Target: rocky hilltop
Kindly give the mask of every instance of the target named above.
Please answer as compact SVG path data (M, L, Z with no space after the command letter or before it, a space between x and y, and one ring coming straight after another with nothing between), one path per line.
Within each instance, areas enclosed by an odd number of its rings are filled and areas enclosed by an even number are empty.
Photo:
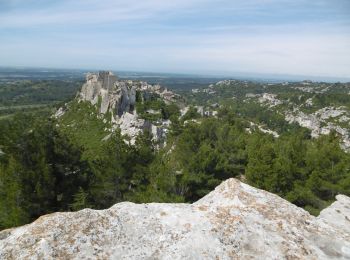
M120 129L122 134L130 137L131 144L135 143L135 139L140 132L147 130L153 134L154 140L159 141L164 140L169 122L158 122L157 125L144 119L139 117L136 110L136 102L144 102L149 100L155 95L161 99L166 103L175 103L178 97L175 93L159 85L151 85L143 81L121 80L110 71L101 71L97 73L87 73L86 80L81 89L77 94L76 99L79 102L88 102L97 107L101 118L108 119L113 127L109 130L112 132L116 129ZM58 110L55 115L56 119L62 117L69 108L69 105Z
M234 179L228 179L212 192L194 204L135 204L127 202L117 204L106 210L95 210L87 209L77 212L52 214L41 217L32 224L0 232L0 259L350 259L350 197L337 195L337 201L321 212L320 217L313 217L303 210L275 195L249 186Z
M121 117L125 113L134 113L134 108L136 100L136 91L140 91L142 94L140 98L147 99L147 96L151 93L156 93L166 101L173 101L177 95L165 88L158 85L151 85L146 82L141 81L123 80L119 80L111 71L101 71L97 73L88 73L86 76L86 82L82 87L81 91L77 95L79 100L88 101L94 104L99 104L100 108L100 113L105 113L109 111L115 116Z
M86 83L82 87L81 91L78 94L78 98L84 101L88 101L95 105L99 103L99 107L100 113L105 114L108 110L114 115L122 116L126 112L132 113L136 98L136 86L131 84L130 86L125 82L121 81L117 81L117 77L111 72L102 71L98 73L88 73L86 76Z

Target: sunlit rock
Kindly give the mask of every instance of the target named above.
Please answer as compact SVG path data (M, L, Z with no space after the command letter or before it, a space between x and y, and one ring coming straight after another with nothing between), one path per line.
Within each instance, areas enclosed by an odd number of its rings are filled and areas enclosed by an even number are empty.
M328 208L322 211L319 217L314 217L302 209L273 194L257 189L233 179L229 179L221 184L212 192L194 204L135 204L128 202L119 203L106 210L95 210L87 209L77 212L52 214L41 217L31 224L0 232L0 259L350 259L350 225L349 214L350 198L345 196L337 196L337 201Z

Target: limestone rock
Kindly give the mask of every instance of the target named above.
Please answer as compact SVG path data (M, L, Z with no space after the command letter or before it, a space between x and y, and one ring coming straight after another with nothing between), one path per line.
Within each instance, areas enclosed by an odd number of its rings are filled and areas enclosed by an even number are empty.
M124 81L120 80L111 72L102 71L98 73L88 73L86 76L86 81L82 87L81 91L77 94L77 98L82 101L87 101L94 105L98 104L100 101L100 108L99 106L100 113L104 114L111 111L116 116L121 117L125 113L132 113L136 102L136 91L139 90L145 93L155 93L161 97L166 102L174 102L178 97L178 95L169 90L158 85L149 85L145 82L133 81L128 80Z
M279 134L277 132L270 129L266 129L259 125L254 123L255 122L250 122L250 127L255 128L253 127L257 127L260 131L264 133L271 134L274 138L278 138L279 136ZM249 130L246 130L250 133L251 133L251 129L249 127Z
M84 101L88 101L95 106L100 100L100 105L99 110L102 115L110 111L115 113L113 114L121 116L125 112L130 112L130 106L134 105L136 92L134 88L129 88L123 81L122 83L117 81L117 77L111 72L102 71L98 73L88 73L86 77L86 83L83 85L81 90L78 94L78 99Z
M144 130L147 129L152 133L155 141L160 142L164 141L167 126L156 126L142 119L139 119L135 111L136 99L136 95L137 91L142 92L141 99L146 100L152 96L156 95L162 98L167 103L175 102L179 97L178 95L169 90L158 85L150 85L146 82L126 80L120 80L111 72L102 71L98 73L88 73L86 76L86 81L77 95L77 99L80 101L85 101L89 102L93 105L98 105L100 116L109 112L111 115L111 122L114 127L110 130L115 130L118 126L121 130L121 134L130 136L130 142L131 144L135 143L136 136ZM64 110L63 109L58 109L56 118L64 114Z
M322 211L321 212L318 218L318 219L336 227L337 228L341 229L345 227L350 234L350 198L346 196L342 195L337 195L336 197L337 201L335 202L330 206Z
M88 73L86 76L86 82L82 87L81 91L79 93L79 98L82 100L89 101L93 104L96 104L98 100L98 95L102 87L102 85L100 81L99 82L99 78L98 74Z
M320 213L320 217L314 217L276 195L251 187L234 179L226 181L205 197L193 204L135 204L127 202L119 203L108 209L99 211L88 209L72 213L55 213L41 217L31 224L0 232L0 259L350 259L350 228L349 213L350 199L345 196L337 196L337 201Z
M285 115L285 120L290 123L297 122L300 126L305 127L311 130L311 136L315 138L319 137L321 135L325 135L329 134L332 130L336 131L342 138L341 147L346 151L350 151L350 133L348 128L340 127L327 119L338 118L338 122L347 122L348 118L347 116L347 112L341 107L336 108L332 107L324 107L311 114L307 114L301 111L296 107L292 113L288 111Z
M130 143L133 144L135 143L137 135L138 135L143 131L144 123L145 125L145 120L141 119L138 118L136 114L132 114L126 112L116 121L116 125L120 130L122 135L126 135L130 137Z
M280 105L283 103L282 101L277 99L277 95L268 93L263 93L259 99L258 99L260 103L266 103L270 106L268 107L272 107Z
M53 116L55 118L59 118L64 115L65 112L63 107L60 107L55 113Z

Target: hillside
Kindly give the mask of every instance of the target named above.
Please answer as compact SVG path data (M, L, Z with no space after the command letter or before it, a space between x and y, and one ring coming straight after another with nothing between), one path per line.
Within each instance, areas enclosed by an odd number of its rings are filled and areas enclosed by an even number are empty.
M210 85L206 88L192 89L192 91L183 93L192 104L197 106L208 115L215 114L219 107L230 107L240 117L248 120L253 127L257 127L277 136L291 130L295 124L310 130L311 137L317 138L321 135L327 135L334 131L341 139L341 145L344 150L350 150L350 83L331 83L306 81L300 82L268 83L264 83L248 81L230 80L225 80Z
M272 84L237 80L221 81L204 88L175 92L163 86L149 84L145 81L120 79L111 72L87 73L86 79L73 99L57 107L56 113L17 114L11 118L2 120L0 130L0 230L28 223L43 215L59 211L74 211L86 208L105 209L119 202L128 201L138 203L160 202L165 203L183 202L192 203L204 197L223 181L232 178L237 178L250 185L278 195L315 216L334 202L338 194L350 195L350 154L346 148L349 127L348 84L336 84L307 82ZM308 125L299 120L289 120L296 112L309 115L318 120L317 129L308 129ZM306 86L320 93L310 93L299 89Z
M151 133L154 141L160 144L164 144L166 134L171 123L170 118L175 114L179 113L178 105L181 103L180 96L159 85L151 85L146 82L127 80L120 80L111 72L106 72L102 71L98 73L88 73L86 77L86 81L77 95L75 99L67 103L56 112L55 116L58 120L61 129L66 132L79 144L87 148L88 151L96 151L100 146L101 141L107 140L113 132L118 131L132 144L135 144L136 138L140 133L147 131Z

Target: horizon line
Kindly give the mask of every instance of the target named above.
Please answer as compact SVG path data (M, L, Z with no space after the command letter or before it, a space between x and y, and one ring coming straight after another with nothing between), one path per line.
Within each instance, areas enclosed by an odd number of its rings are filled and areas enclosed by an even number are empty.
M248 80L264 80L289 81L300 82L306 80L311 80L315 82L326 82L333 83L337 82L346 83L350 83L350 77L332 76L308 75L291 74L277 73L269 73L238 71L234 72L224 71L220 72L216 71L186 71L188 72L180 71L148 71L129 69L103 68L98 69L96 68L84 68L62 67L40 66L35 66L13 65L9 66L5 65L0 65L0 69L34 69L32 70L46 69L54 71L54 70L81 71L87 72L108 71L125 73L166 74L181 76L194 76L204 78L218 78Z

